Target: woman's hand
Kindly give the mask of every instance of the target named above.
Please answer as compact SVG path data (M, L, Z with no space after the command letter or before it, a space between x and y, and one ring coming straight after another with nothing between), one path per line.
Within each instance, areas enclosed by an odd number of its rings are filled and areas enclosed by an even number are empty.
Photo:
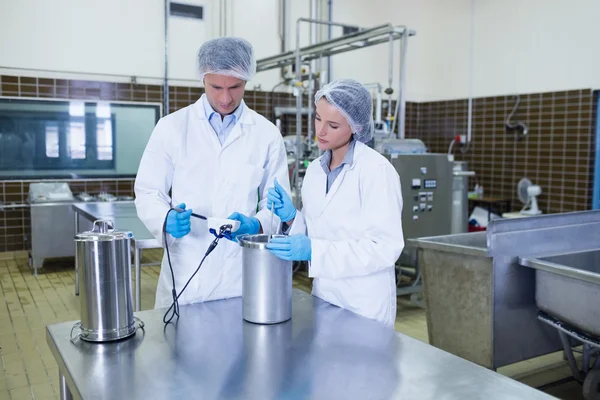
M269 189L267 196L268 200L267 204L267 208L272 211L284 222L290 225L295 217L297 212L290 197L283 187L280 186L276 178L274 182L274 187Z
M310 261L312 252L311 245L311 241L309 237L305 235L292 235L292 236L272 238L266 247L275 255L283 260L294 261Z

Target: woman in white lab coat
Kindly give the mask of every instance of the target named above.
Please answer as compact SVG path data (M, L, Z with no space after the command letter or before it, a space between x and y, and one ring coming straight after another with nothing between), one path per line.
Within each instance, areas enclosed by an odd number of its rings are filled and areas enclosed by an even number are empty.
M401 216L403 203L399 176L389 161L380 154L364 144L373 137L372 96L360 83L352 80L339 80L326 85L315 96L316 113L315 124L319 148L326 152L309 165L303 182L302 193L303 211L297 211L285 189L277 183L269 190L267 208L273 207L277 216L291 227L287 238L274 238L268 246L272 253L285 260L309 260L309 276L313 278L313 294L328 302L384 324L393 328L396 310L395 264L404 247Z

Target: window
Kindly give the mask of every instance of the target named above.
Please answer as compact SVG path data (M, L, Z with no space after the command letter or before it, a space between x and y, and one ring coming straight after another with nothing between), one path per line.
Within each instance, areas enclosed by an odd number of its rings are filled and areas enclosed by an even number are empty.
M69 157L73 160L82 159L86 159L86 140L85 123L82 121L70 121L68 127L67 131L68 151Z
M59 132L58 125L53 123L46 123L45 132L45 149L46 157L51 158L59 158Z
M110 119L106 119L97 121L96 134L97 158L99 160L113 160L113 141L112 124Z
M135 175L145 147L154 127L160 116L160 104L128 104L88 101L62 101L0 98L0 177L31 177L85 175Z

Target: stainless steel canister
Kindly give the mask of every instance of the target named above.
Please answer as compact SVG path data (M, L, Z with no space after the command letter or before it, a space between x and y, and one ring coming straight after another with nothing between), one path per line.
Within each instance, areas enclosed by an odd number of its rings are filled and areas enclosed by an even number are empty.
M453 167L452 201L451 214L451 234L464 233L468 231L468 221L469 217L468 212L468 178L475 175L475 171L467 171L467 162L461 161L455 161Z
M272 254L266 247L270 236L263 234L243 235L238 240L242 248L243 256L242 267L243 287L242 291L243 303L243 318L247 321L260 324L274 324L289 320L292 312L292 262L280 259Z
M132 232L116 231L111 221L100 220L94 222L92 231L76 234L75 239L79 273L81 320L73 329L79 328L78 337L86 341L99 342L117 340L133 335L136 330L136 320L143 327L141 321L134 319L131 278L131 246Z

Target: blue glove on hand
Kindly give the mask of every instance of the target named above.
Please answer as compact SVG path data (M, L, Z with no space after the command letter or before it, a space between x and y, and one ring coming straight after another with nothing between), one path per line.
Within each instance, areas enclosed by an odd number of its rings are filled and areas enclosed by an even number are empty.
M282 238L278 237L272 238L266 247L276 256L284 260L293 261L310 261L312 252L311 245L311 241L309 237L305 235L293 235Z
M228 217L228 219L240 221L240 226L237 231L231 234L231 240L236 240L237 237L246 234L257 234L260 230L261 226L259 220L253 217L249 217L245 215L240 213L235 212Z
M176 210L171 210L168 214L166 225L166 232L175 238L180 238L190 233L191 229L191 224L190 217L191 219L192 209L186 210L186 206L183 202L176 207L185 211L180 212L174 211Z
M274 182L274 187L268 190L267 199L268 197L267 207L270 211L274 207L274 212L283 222L287 222L295 218L297 212L290 197L283 187L280 186L276 178Z

